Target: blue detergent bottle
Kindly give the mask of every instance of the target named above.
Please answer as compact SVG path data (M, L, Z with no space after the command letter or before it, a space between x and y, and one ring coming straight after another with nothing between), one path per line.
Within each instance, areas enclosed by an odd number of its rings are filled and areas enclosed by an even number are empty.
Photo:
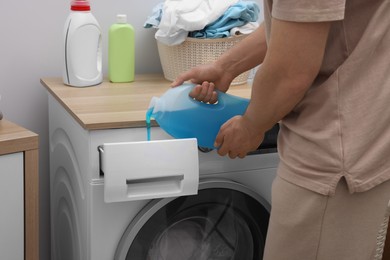
M186 83L182 85L168 90L160 98L152 97L146 117L147 124L150 126L150 118L154 118L161 128L171 136L178 139L183 138L197 138L198 146L213 149L215 149L214 144L215 139L222 125L231 118L237 115L243 115L246 110L250 100L218 91L218 102L215 104L208 104L192 99L189 94L195 84ZM150 141L150 128L149 126L148 139Z

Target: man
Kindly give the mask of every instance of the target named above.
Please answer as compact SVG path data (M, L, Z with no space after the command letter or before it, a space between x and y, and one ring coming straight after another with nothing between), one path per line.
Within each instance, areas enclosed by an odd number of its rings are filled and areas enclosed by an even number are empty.
M373 259L376 248L376 237L390 198L390 27L390 0L264 0L265 22L260 28L227 52L213 63L197 67L179 76L172 85L176 87L188 79L199 84L190 95L201 101L213 103L218 99L214 88L227 91L232 80L242 72L261 64L253 81L251 101L244 115L234 117L222 126L215 142L219 154L231 158L242 157L259 146L266 131L279 121L281 128L278 141L278 148L281 160L273 186L271 217L264 256L265 260L337 260L362 260Z

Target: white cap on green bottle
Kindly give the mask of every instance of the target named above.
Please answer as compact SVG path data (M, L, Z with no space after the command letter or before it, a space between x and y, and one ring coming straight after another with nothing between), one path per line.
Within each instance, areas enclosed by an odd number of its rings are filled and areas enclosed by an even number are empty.
M118 23L122 23L120 24L127 23L127 15L125 14L118 14L116 18L117 22Z

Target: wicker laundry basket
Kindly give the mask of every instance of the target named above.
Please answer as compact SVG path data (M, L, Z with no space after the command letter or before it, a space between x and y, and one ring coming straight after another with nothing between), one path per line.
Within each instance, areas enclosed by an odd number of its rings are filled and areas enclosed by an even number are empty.
M157 45L164 76L167 80L174 81L178 75L198 65L209 63L216 60L220 56L227 50L247 36L245 35L240 35L231 37L214 39L206 39L192 38L188 37L183 43L179 45L169 46L157 41ZM233 80L232 85L236 85L243 84L247 82L250 70L239 75Z

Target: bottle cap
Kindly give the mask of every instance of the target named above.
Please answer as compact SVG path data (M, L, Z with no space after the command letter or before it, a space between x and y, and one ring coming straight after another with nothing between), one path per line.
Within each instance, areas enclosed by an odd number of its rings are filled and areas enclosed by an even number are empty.
M117 22L118 23L122 23L120 24L127 23L127 15L125 14L118 14L116 18Z
M71 3L71 10L74 11L90 11L90 6L89 1L85 0L73 0Z

